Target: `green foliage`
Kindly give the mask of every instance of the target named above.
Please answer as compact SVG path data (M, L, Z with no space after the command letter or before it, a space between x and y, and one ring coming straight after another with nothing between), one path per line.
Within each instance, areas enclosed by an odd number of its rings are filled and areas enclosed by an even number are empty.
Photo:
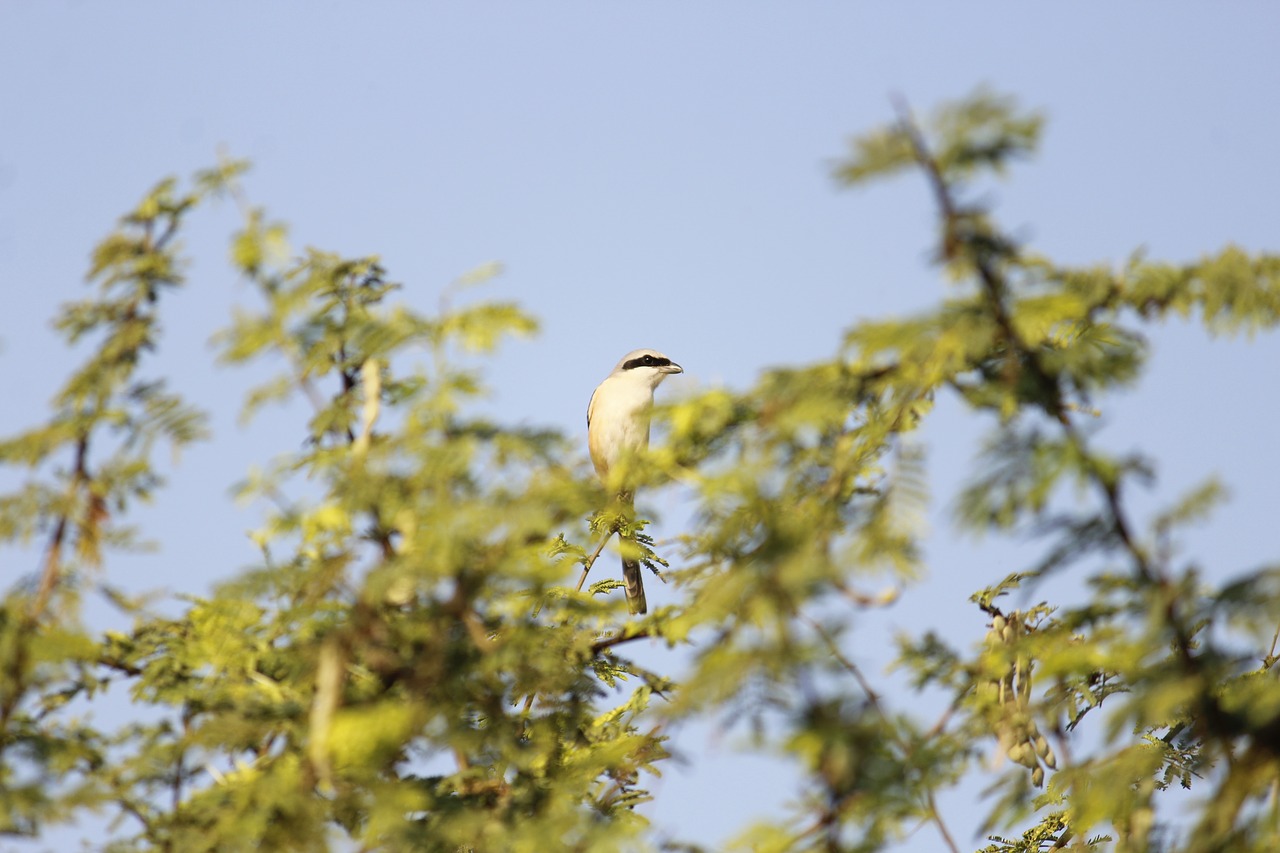
M914 170L922 174L940 213L936 260L953 284L936 308L918 316L856 324L824 362L770 370L746 391L713 390L666 408L669 441L636 463L642 478L679 482L697 501L693 526L669 554L646 533L646 521L609 506L563 435L476 416L483 380L475 359L537 326L515 305L462 299L498 270L492 264L459 278L429 315L402 302L378 259L289 251L286 228L255 208L231 240L231 261L259 295L216 339L225 363L267 362L278 374L246 394L245 417L272 403L305 411L287 452L247 475L238 491L265 508L254 536L262 561L163 618L115 594L133 628L103 635L80 623L76 603L109 569L109 548L139 545L123 517L161 485L152 454L204 437L204 418L149 374L163 296L182 282L177 236L188 214L238 180L236 163L198 176L189 191L165 181L98 246L89 269L99 295L65 307L57 324L69 343L95 347L54 398L48 422L0 443L0 460L28 474L0 503L0 536L41 547L36 575L11 587L0 610L0 832L33 836L92 810L112 816L114 850L364 849L483 850L633 849L655 840L637 809L667 757L666 727L693 718L738 725L800 767L803 785L785 819L752 825L732 843L753 850L877 850L926 832L933 848L961 849L937 805L937 794L980 777L989 783L986 850L1276 850L1280 772L1280 691L1274 678L1280 569L1264 567L1216 588L1177 557L1176 532L1208 517L1225 490L1212 480L1180 498L1140 530L1127 497L1156 478L1154 461L1110 455L1096 444L1091 414L1140 378L1147 353L1142 327L1166 316L1197 317L1215 334L1269 330L1280 315L1280 258L1228 248L1191 265L1132 259L1122 267L1062 267L1017 245L978 199L983 182L1034 151L1043 122L1008 99L981 91L918 125L904 107L893 124L856 140L835 175L850 185ZM1039 542L1040 556L973 593L970 636L958 640L924 624L898 638L898 666L912 692L874 684L847 655L866 610L893 606L902 588L944 565L926 565L921 539L929 476L915 433L947 394L989 425L976 475L953 501L962 531ZM674 604L628 621L616 577L592 569L612 535L675 589ZM678 683L623 654L640 637L686 649L688 666ZM1011 592L1031 602L1044 576L1072 569L1087 585L1081 600L1007 607ZM107 696L126 696L140 711L132 725L103 729L82 712ZM1169 793L1188 787L1200 798L1179 816L1160 806ZM945 708L935 720L920 714L919 691Z

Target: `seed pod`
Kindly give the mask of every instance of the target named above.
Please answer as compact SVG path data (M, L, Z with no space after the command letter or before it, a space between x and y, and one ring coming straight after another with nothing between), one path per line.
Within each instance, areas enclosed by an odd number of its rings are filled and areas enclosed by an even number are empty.
M1031 778L1033 785L1038 788L1043 787L1044 777L1044 769L1038 766L1032 770Z

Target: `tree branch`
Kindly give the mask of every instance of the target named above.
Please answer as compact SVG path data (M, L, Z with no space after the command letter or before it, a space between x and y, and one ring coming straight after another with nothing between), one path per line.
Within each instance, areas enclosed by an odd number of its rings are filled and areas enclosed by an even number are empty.
M599 640L592 644L591 651L593 656L597 655L607 649L635 640L649 638L651 635L647 629L629 634L622 631L615 635Z

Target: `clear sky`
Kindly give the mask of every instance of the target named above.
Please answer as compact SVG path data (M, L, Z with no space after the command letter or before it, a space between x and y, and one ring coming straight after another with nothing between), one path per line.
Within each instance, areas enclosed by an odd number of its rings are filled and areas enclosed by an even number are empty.
M380 255L415 306L431 308L443 284L483 262L501 260L508 269L490 293L518 300L544 322L540 337L504 348L490 370L494 413L583 435L589 392L625 350L654 345L686 367L660 394L725 383L742 387L766 367L828 356L849 324L927 306L946 286L926 264L933 215L919 179L853 192L838 191L828 175L847 138L889 118L893 92L920 110L986 83L1048 113L1044 151L998 191L998 213L1037 249L1065 262L1121 261L1140 246L1159 259L1189 260L1234 241L1251 250L1280 249L1280 170L1275 159L1280 128L1280 6L1273 4L787 3L735 2L615 4L576 2L103 4L6 0L0 6L0 357L5 378L0 435L34 424L71 362L46 323L60 302L80 295L89 249L156 179L212 165L219 150L254 161L247 194L291 225L294 245ZM1213 571L1232 572L1275 556L1275 507L1280 506L1276 340L1213 343L1193 328L1157 331L1152 372L1139 392L1108 404L1103 435L1113 448L1142 448L1157 457L1165 495L1218 472L1234 495L1231 507L1188 543ZM107 565L113 580L129 588L200 592L256 558L244 535L257 513L223 497L246 469L297 442L288 417L269 415L246 429L235 422L247 372L213 367L208 339L251 294L228 270L226 238L238 215L226 204L198 215L185 242L194 259L188 288L169 305L162 362L180 388L214 415L215 440L184 455L160 501L138 520L162 532L159 554ZM977 426L946 407L926 435L936 480L930 577L914 596L862 632L862 662L878 669L893 625L950 624L969 592L1011 570L947 530L947 497L971 461ZM793 793L767 763L733 757L732 741L692 729L677 736L691 766L667 770L650 813L659 824L707 844ZM947 802L961 840L972 837L970 791ZM928 851L935 841L926 828L903 847ZM973 614L964 612L960 637L981 635ZM4 584L29 569L6 558Z

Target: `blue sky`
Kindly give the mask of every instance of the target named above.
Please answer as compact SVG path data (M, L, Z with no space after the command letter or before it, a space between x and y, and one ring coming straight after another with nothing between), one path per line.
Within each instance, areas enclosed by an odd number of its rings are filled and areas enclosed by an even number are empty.
M765 367L826 357L851 323L925 307L946 288L927 264L932 212L920 180L908 179L857 192L839 191L828 175L849 137L888 119L894 92L921 111L984 83L1047 112L1044 150L995 195L1000 216L1037 249L1065 262L1120 262L1139 246L1155 257L1186 261L1233 241L1251 250L1276 249L1280 171L1275 165L1280 69L1274 50L1280 7L1267 4L1058 4L474 3L0 4L0 362L7 378L0 435L34 423L71 361L46 323L60 302L80 295L88 250L155 180L211 165L220 150L254 161L246 192L291 226L294 245L381 256L414 305L431 308L444 284L487 260L507 265L491 294L518 300L544 322L540 337L504 348L489 372L495 414L582 434L589 392L625 350L659 347L687 368L661 394L724 383L743 387ZM1275 441L1277 341L1219 342L1177 325L1151 334L1156 349L1149 381L1105 411L1103 436L1111 447L1141 448L1159 459L1163 495L1217 472L1231 488L1233 504L1187 543L1216 572L1236 571L1275 555L1270 530L1280 498ZM288 417L268 415L247 428L235 423L247 373L213 366L208 339L251 294L227 269L225 240L238 214L229 204L200 214L185 242L194 260L188 288L170 303L163 365L196 403L214 412L215 441L183 455L170 488L139 520L164 531L160 553L107 567L119 584L197 592L255 558L244 534L256 513L223 497L242 472L296 441ZM655 821L710 844L789 793L767 763L732 756L731 740L681 735L694 766L659 782ZM931 576L909 602L870 625L947 624L968 592L996 577L988 544L956 543L946 527L947 497L971 462L978 426L946 406L927 434L936 500ZM969 792L949 803L962 839L973 831ZM927 828L904 846L930 850ZM882 665L882 651L866 651L864 663Z

